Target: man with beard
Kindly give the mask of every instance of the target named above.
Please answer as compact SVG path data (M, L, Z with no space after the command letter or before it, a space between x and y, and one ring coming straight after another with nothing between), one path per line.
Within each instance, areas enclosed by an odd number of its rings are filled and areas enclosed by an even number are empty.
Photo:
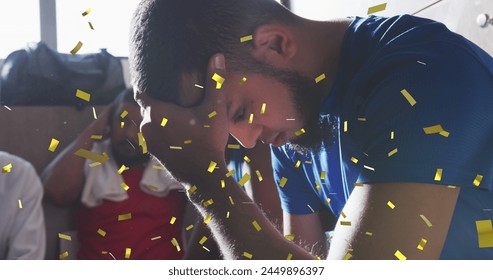
M157 157L175 177L187 184L189 198L203 214L225 256L236 259L313 259L317 257L338 259L493 259L491 220L493 165L493 115L487 104L493 104L493 59L477 46L449 30L441 23L407 15L386 18L374 16L318 22L296 16L276 2L268 0L183 0L149 0L141 2L135 14L131 35L130 66L137 100L145 111L141 128L151 153ZM284 236L278 233L261 212L238 187L254 176L245 176L237 182L232 179L224 158L229 132L245 147L253 147L258 140L271 145L274 173L284 212ZM338 217L329 251L320 218L320 210L325 207ZM194 142L182 150L175 147L186 138ZM167 119L167 126L159 125Z
M168 171L162 169L158 164L145 150L145 143L139 135L139 124L142 119L139 106L133 98L133 91L129 89L121 93L111 105L47 166L42 175L47 197L58 206L69 206L80 201L76 216L76 226L79 244L78 259L181 259L183 255L182 230L186 201L182 185L172 178ZM97 140L107 136L104 141Z

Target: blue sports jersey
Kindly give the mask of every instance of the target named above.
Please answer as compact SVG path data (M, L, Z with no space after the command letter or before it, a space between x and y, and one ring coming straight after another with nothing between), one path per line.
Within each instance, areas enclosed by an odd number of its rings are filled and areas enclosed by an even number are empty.
M441 259L493 259L493 248L479 248L476 220L492 220L493 196L493 72L493 58L465 38L448 30L443 24L426 19L405 15L388 18L373 16L366 18L355 17L347 31L343 42L339 68L333 88L321 107L320 116L325 122L332 124L334 137L323 141L321 151L302 156L286 147L272 148L274 175L277 183L286 178L284 187L279 187L283 210L295 214L309 214L326 206L338 217L354 187L354 183L412 182L459 186L460 193L442 253ZM442 178L435 177L440 169Z

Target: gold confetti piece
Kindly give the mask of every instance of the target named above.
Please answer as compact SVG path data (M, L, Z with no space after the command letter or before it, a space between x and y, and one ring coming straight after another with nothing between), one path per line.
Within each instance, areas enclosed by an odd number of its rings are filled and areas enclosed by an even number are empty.
M221 180L221 188L225 188L225 180Z
M261 114L265 114L266 108L266 103L263 103L262 105L260 114L263 115Z
M86 16L87 15L91 12L91 8L89 8L81 14L83 15L81 16Z
M188 191L189 195L190 194L194 193L197 189L197 188L194 184Z
M153 237L152 236L151 241L157 240L163 238L160 236L155 236L157 237Z
M321 187L317 181L315 182L316 186L316 190L319 192L321 192Z
M483 176L479 174L478 173L473 182L473 184L474 186L479 187L479 185L480 185L483 178Z
M123 189L126 191L128 191L129 187L130 188L126 183L122 182L120 185L122 188Z
M246 172L240 180L239 180L238 184L241 186L245 185L250 179L252 177L247 173Z
M436 134L441 132L445 130L443 128L440 124L432 126L423 128L425 134Z
M206 201L202 204L206 207L207 207L213 204L213 202L214 204L213 199L210 199Z
M325 180L326 176L326 171L321 171L320 179L323 180Z
M141 145L142 149L142 153L145 154L147 153L147 145L142 133L143 132L138 132L138 143L140 147Z
M123 165L119 168L118 173L118 174L122 174L123 172L124 171L128 168L124 165Z
M249 259L252 259L253 255L247 252L243 252L242 256L243 256Z
M411 106L413 106L417 103L413 97L411 95L406 89L402 89L404 90L401 90L402 95L404 96Z
M180 146L170 146L169 148L172 150L181 150L184 148Z
M351 222L349 221L342 221L341 220L340 225L347 226L351 226Z
M420 214L421 219L423 220L428 227L432 227L432 223L428 220L426 216L422 214Z
M130 259L131 253L131 248L125 248L125 259Z
M97 233L103 237L107 236L106 235L106 232L104 230L100 229L99 230L98 228Z
M421 239L421 240L417 247L418 250L424 250L424 246L426 245L427 241L426 239Z
M152 168L159 170L165 170L165 167L160 165L153 165Z
M213 76L212 77L212 81L213 79L216 83L216 89L221 89L223 82L224 84L225 79L218 74L216 73L215 72Z
M103 154L99 154L83 149L78 149L75 153L77 156L88 159L101 164L107 162L109 159L108 155L104 153Z
M283 188L287 182L288 179L284 177L282 177L280 182L279 185L282 189Z
M228 143L227 148L232 149L239 149L241 148L239 144L229 144Z
M242 77L242 78L240 81L241 86L242 84L246 83L247 79L246 77Z
M387 3L382 3L384 4L381 4L374 6L368 8L368 12L367 13L368 15L382 11L384 11L386 9Z
M259 170L257 170L255 171L259 181L260 182L264 181L263 180L263 178Z
M210 125L203 125L204 128L210 128Z
M347 132L348 130L348 121L344 121L343 128L343 132Z
M356 164L357 164L359 160L357 158L353 157L351 157L351 161Z
M232 171L231 169L228 173L227 172L225 176L228 178L235 174L236 172L236 171L234 168Z
M168 121L168 119L163 117L160 125L163 127L165 127Z
M394 140L395 136L395 135L394 131L391 131L390 135L390 139L393 140Z
M123 129L125 125L125 122L120 122L120 127Z
M173 216L170 221L169 223L173 225L175 223L177 219L177 218Z
M100 140L103 139L103 135L92 135L91 134L90 139L96 140Z
M74 48L69 52L73 55L74 55L80 50L83 45L84 44L80 41L78 41L78 42Z
M364 183L355 182L354 185L356 187L363 187L364 185Z
M88 165L88 166L92 168L93 167L101 165L101 163L99 162L94 162Z
M366 118L357 118L358 122L359 121L365 122L366 120Z
M91 95L88 93L81 90L77 89L76 93L76 97L77 97L85 101L89 102L90 100Z
M127 110L123 110L121 114L120 115L120 116L122 119L126 117L128 115L128 111Z
M253 40L253 35L248 35L240 38L240 42L243 43L248 41Z
M295 168L299 168L300 164L301 166L301 162L302 161L298 160L295 165Z
M387 204L387 206L391 208L392 209L396 208L395 207L395 205L390 201L388 201Z
M184 144L191 144L192 142L192 140L186 140L185 139Z
M493 247L493 231L492 220L477 220L476 222L475 220L478 237L478 242L479 248L488 248Z
M88 22L88 24L91 30L94 30L94 27L92 23L90 22Z
M439 168L436 171L436 173L434 179L436 181L441 181L442 177L443 169Z
M348 252L343 259L344 260L349 260L352 256L352 254Z
M407 260L407 257L402 253L398 250L396 250L396 252L394 254L395 257L397 257L397 259L402 260Z
M52 152L56 152L55 151L59 143L59 140L58 140L54 138L52 138L49 146L48 150Z
M285 238L291 241L293 241L295 238L295 234L288 234L283 236L285 237Z
M251 112L248 123L251 124L253 123L254 114L252 113Z
M18 201L18 205L21 210L22 208L22 203L20 199Z
M211 161L209 166L207 170L209 173L212 173L214 170L217 164L216 162L212 161Z
M446 138L449 137L450 133L444 130L438 133L441 134L439 135L446 137Z
M63 253L59 254L59 259L63 259L69 256L69 255L68 251L64 251Z
M374 171L376 170L372 167L366 165L362 166L366 169L373 171Z
M253 226L257 231L261 231L261 227L260 226L256 220L255 219L252 223Z
M229 198L231 205L234 205L234 202L232 197L230 195Z
M447 188L454 189L456 188L456 186L448 185Z
M191 230L194 226L195 225L191 224L185 228L187 232L188 231Z
M61 239L67 240L68 241L72 241L72 239L70 235L62 234L63 233L58 233L58 237Z
M291 253L288 253L287 260L291 260L293 256Z
M177 238L172 238L171 242L174 247L176 247L177 251L180 252L181 250L181 249L177 240L175 239Z
M251 160L250 159L248 156L244 156L243 160L244 159L247 163L250 163Z
M204 224L207 224L212 220L212 216L208 215L204 218Z
M326 205L330 205L329 204L331 200L332 199L328 198L326 200Z
M342 211L341 210L341 215L344 219L345 218L347 217L345 213Z
M132 218L132 214L131 213L127 213L127 214L118 215L118 221L123 221L128 220Z
M365 232L365 235L370 236L374 235L373 234L372 232Z
M218 112L214 111L208 114L209 119L210 118L211 118L217 115L217 113Z
M388 157L390 157L397 153L398 152L398 148L396 148L394 149L388 153Z
M200 239L199 244L202 245L206 242L208 238L205 236L204 236Z
M230 215L230 211L227 211L226 215L226 219L229 219Z
M306 132L302 127L301 129L295 132L295 135L298 136L302 135L303 134Z
M322 73L322 74L315 78L315 82L318 83L325 79L326 77L325 73Z

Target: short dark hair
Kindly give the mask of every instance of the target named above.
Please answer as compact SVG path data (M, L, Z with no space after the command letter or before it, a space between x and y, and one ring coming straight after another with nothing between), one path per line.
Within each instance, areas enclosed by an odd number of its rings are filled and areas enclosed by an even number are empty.
M296 22L298 17L274 0L142 0L135 11L130 33L130 53L129 58L132 82L138 90L160 100L169 102L178 103L181 86L181 78L183 74L199 74L200 82L206 81L204 75L209 58L216 53L223 53L228 61L228 66L236 70L246 70L241 66L244 61L250 59L250 42L241 43L240 38L253 34L256 28L263 24L276 22L286 24L292 24Z

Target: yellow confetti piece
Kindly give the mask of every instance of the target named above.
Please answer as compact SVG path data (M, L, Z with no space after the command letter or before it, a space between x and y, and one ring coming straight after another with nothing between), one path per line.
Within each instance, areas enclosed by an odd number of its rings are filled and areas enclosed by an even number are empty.
M366 120L366 118L357 118L358 122L359 121L365 122Z
M373 234L372 232L365 232L365 235L370 236L374 235Z
M157 237L153 237L152 236L151 241L157 240L163 238L160 236L155 236Z
M366 169L373 171L374 171L376 170L372 167L366 165L362 166Z
M242 85L247 82L247 78L246 77L242 77L242 79L240 81L240 85Z
M252 177L247 173L246 172L240 180L239 180L238 184L241 186L245 185L250 179Z
M442 126L438 124L439 125L435 125L423 128L425 134L435 134L443 132L444 130Z
M349 221L342 221L341 220L340 225L345 226L351 226L351 222Z
M325 73L322 73L322 74L315 78L315 82L318 83L325 79L326 77Z
M19 198L18 203L19 209L22 209L22 203L20 199Z
M77 89L76 93L76 97L77 97L85 101L89 102L90 100L91 95L88 93L81 90Z
M293 256L291 253L288 253L287 260L291 260Z
M122 119L126 117L128 115L128 111L127 110L123 110L121 114L120 115L120 116Z
M199 243L200 245L204 245L204 243L209 239L205 236L204 236L200 239Z
M347 260L351 259L352 255L352 254L348 252L343 259L343 260Z
M231 205L234 205L234 202L232 197L230 195L229 198Z
M217 113L218 112L214 111L208 114L209 119L210 118L211 118L217 115Z
M296 134L294 135L299 136L303 134L307 132L302 128L294 133Z
M127 214L118 215L118 221L122 221L129 220L132 218L132 214L131 213L127 213Z
M422 214L420 214L421 219L423 220L428 227L432 227L432 224L426 216Z
M165 127L168 121L168 119L163 117L160 125L163 127Z
M225 188L225 180L221 180L221 188Z
M234 168L232 171L231 169L228 173L227 172L225 176L228 178L235 174L236 172L236 171Z
M57 139L53 138L52 137L48 150L52 152L56 152L55 151L59 143L59 141Z
M479 187L479 185L480 185L483 178L483 176L479 174L478 173L473 182L473 184L474 186Z
M209 173L212 173L214 170L217 164L216 162L212 161L211 161L209 166L207 170Z
M109 159L108 155L104 153L103 154L99 154L83 149L78 149L75 153L77 156L88 159L101 164L107 162Z
M434 179L436 181L441 181L442 177L443 169L439 168L436 171L436 173Z
M117 172L119 173L117 174L121 174L128 168L124 165L122 165Z
M357 158L353 157L351 157L351 161L356 164L357 164L359 160Z
M259 181L260 182L264 181L263 180L263 178L259 170L257 170L255 171Z
M397 153L398 152L398 148L396 148L394 149L388 153L388 157L390 157Z
M70 235L62 234L63 233L58 233L58 238L63 239L68 241L72 241L72 239Z
M387 3L382 3L384 4L381 4L374 6L368 8L368 12L367 13L368 15L382 11L384 11L386 9Z
M250 163L251 160L250 159L248 156L244 156L243 160L244 159L247 163Z
M322 171L320 177L321 180L325 180L326 176L326 171Z
M99 162L95 162L90 164L89 163L89 167L93 167L101 165L101 163Z
M390 135L390 139L393 140L394 140L395 136L395 135L394 131L391 131Z
M254 114L252 113L251 112L248 123L251 124L253 123Z
M402 95L404 96L411 106L413 106L417 103L416 101L406 89L402 89L404 90L401 90Z
M204 128L210 128L210 125L203 125Z
M256 220L255 219L252 223L253 226L257 231L261 231L261 227L260 226Z
M145 154L147 153L147 145L142 133L143 132L138 132L138 143L140 147L141 145L142 149L142 153Z
M346 214L342 211L341 210L341 215L343 218L347 218Z
M68 251L64 251L63 253L59 254L59 259L63 259L69 256L69 255Z
M107 236L106 235L106 232L104 230L100 229L99 230L98 228L97 233L103 237Z
M160 165L153 165L152 168L159 170L165 170L165 167Z
M243 43L248 41L253 40L253 35L246 35L248 36L244 36L240 38L240 42Z
M179 146L170 146L169 148L172 150L183 150L183 147Z
M94 30L94 27L92 23L90 22L88 22L88 24L91 30Z
M493 231L492 220L477 220L476 222L475 220L478 237L478 242L479 248L488 248L493 247Z
M355 182L354 185L356 187L363 187L364 185L364 183Z
M181 249L177 240L175 239L177 238L172 238L171 242L174 247L176 247L176 249L179 253L181 250Z
M427 241L426 239L421 239L421 240L417 247L418 250L424 250L424 246L426 245Z
M74 48L69 52L73 55L74 55L80 50L83 45L84 44L80 41L78 41L78 42Z
M123 129L125 125L125 122L120 122L120 127Z
M206 207L207 207L213 204L213 202L214 204L213 199L210 199L206 201L202 204Z
M216 89L221 89L223 82L224 84L225 79L218 74L216 73L215 72L213 76L212 77L212 81L213 79L216 83Z
M129 187L130 188L126 183L122 182L120 185L122 189L125 189L123 190L128 191Z
M177 218L173 216L170 221L169 223L173 225L175 223L177 219Z
M91 8L89 8L81 14L83 15L81 16L86 16L87 15L91 12Z
M227 211L226 215L226 219L229 219L230 215L230 211Z
M125 259L130 259L131 253L131 248L125 248Z
M449 137L450 133L444 130L444 131L439 132L440 135L445 137Z
M407 260L407 257L402 253L398 250L396 250L396 252L394 254L395 257L397 257L397 259L402 260Z
M329 204L331 200L332 199L328 198L326 200L326 205L330 205Z
M301 164L301 162L302 161L298 160L295 165L295 168L299 168Z
M187 232L188 231L191 230L194 226L195 225L191 224L185 228Z
M316 184L316 188L317 192L319 192L320 194L321 190L322 192L320 184L316 181L315 184Z
M395 205L390 201L388 201L387 204L387 206L391 208L392 209L396 208L395 207Z
M189 195L190 194L194 193L197 189L197 188L194 184L188 191Z
M249 259L252 259L253 255L247 252L243 252L242 256L243 256Z
M447 188L454 189L456 188L456 186L448 185Z
M344 121L343 128L343 132L347 132L348 130L348 121Z
M212 216L208 215L204 218L204 224L207 224L212 220Z
M268 104L264 103L262 105L260 114L263 114L261 115L265 114L266 109L266 105Z
M103 135L92 135L91 134L90 139L97 140L102 140L103 139Z
M280 182L279 185L282 189L283 188L287 182L288 179L284 177L282 177Z
M232 149L239 149L241 148L239 144L227 144L227 148Z
M295 234L288 234L283 236L285 237L285 238L291 241L293 241L295 238Z

